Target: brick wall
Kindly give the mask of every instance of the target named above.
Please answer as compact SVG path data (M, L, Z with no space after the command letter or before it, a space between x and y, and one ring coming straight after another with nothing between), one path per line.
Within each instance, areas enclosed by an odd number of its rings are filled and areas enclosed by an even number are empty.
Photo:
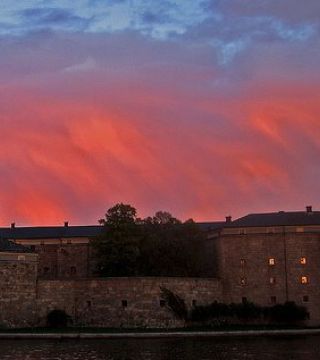
M287 301L293 301L300 305L306 306L310 314L310 325L320 323L320 311L319 307L320 293L320 269L319 265L320 251L320 235L315 233L277 232L279 233L269 233L222 234L217 240L219 249L219 274L222 280L224 302L241 302L243 298L261 305L271 305L275 302L280 303ZM307 276L308 284L302 284L301 280L302 276ZM300 263L301 257L306 257L306 265ZM274 265L269 265L269 259L274 259Z
M37 256L38 255L32 254L0 253L0 326L5 327L28 327L34 323L36 315L36 305L35 301L36 297Z
M176 320L167 308L160 305L160 287L166 287L181 296L191 308L193 300L198 304L209 304L215 300L222 301L220 282L216 279L178 278L106 278L104 279L78 280L38 280L37 298L38 314L40 322L44 323L46 316L49 311L57 308L65 310L72 318L75 325L110 327L170 327L183 326L182 322Z

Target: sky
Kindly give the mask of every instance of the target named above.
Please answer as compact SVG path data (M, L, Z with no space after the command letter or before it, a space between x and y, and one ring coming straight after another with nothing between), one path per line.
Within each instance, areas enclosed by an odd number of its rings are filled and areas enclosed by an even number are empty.
M237 217L250 213L284 210L303 210L307 204L319 210L320 166L320 0L133 0L0 0L0 227L14 222L18 225L43 225L62 224L66 219L72 224L96 224L110 207L119 202L129 203L137 208L140 217L151 215L159 210L166 210L182 220L211 221L224 219L226 215Z

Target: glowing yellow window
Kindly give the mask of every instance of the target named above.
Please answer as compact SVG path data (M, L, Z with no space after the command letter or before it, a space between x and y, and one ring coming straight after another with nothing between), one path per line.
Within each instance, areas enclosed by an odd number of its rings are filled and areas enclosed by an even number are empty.
M302 276L301 279L301 284L308 284L309 280L307 276Z
M268 262L269 266L274 266L275 264L275 258L269 258Z
M275 284L276 282L276 281L275 277L270 277L269 282L271 284Z
M301 257L300 260L300 264L305 265L306 265L307 261L306 257Z
M246 278L242 277L241 279L240 277L240 285L242 286L246 285L247 281Z

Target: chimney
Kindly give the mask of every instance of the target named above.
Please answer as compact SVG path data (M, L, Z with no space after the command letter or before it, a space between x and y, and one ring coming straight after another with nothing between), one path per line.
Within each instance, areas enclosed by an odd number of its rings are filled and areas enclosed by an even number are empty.
M231 223L232 221L232 217L230 216L226 216L226 223Z
M15 228L15 223L13 223L15 222L11 223L11 228Z
M68 221L65 221L64 223L64 227L68 227L69 225Z
M306 206L306 212L308 213L312 213L312 206Z

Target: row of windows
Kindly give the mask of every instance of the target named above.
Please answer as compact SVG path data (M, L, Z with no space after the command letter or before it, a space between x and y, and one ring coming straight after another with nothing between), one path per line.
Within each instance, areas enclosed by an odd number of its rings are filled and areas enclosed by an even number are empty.
M309 282L309 277L307 276L301 276L300 279L300 283L303 284L308 284ZM241 286L247 285L247 278L245 277L241 277L240 280L240 285L243 285ZM270 277L269 279L269 283L273 285L274 284L276 284L276 278L274 277Z
M72 266L71 266L69 270L70 274L74 275L78 272L77 271L76 267ZM48 267L44 267L42 271L43 274L49 274L50 272L50 268Z
M272 304L276 304L277 302L277 297L275 296L271 296L270 299L270 303ZM309 297L308 295L304 295L303 297L302 295L302 301L305 302L309 302ZM247 297L242 297L242 303L247 303L248 301Z
M275 266L276 264L276 259L274 258L268 258L268 265L271 266ZM299 262L302 265L306 265L307 263L307 258L305 257L300 257ZM241 266L245 266L246 264L246 260L244 259L240 259L240 262Z
M126 300L122 300L121 302L121 306L124 308L128 307L128 301ZM161 307L165 307L166 303L165 300L161 299L159 301L159 306ZM197 304L197 301L196 300L192 300L192 305L194 308ZM87 302L87 306L90 308L92 304L90 300L88 301Z

